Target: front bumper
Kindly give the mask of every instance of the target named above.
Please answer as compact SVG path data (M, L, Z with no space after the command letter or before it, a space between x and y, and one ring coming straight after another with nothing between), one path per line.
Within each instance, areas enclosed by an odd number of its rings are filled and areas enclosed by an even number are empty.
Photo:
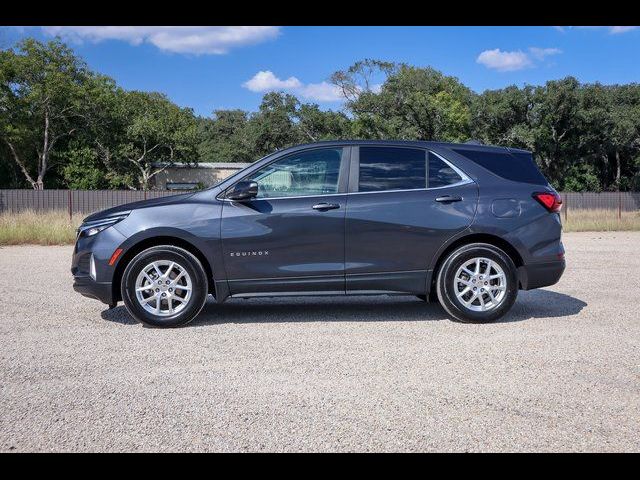
M564 272L566 265L564 258L558 261L550 262L529 264L518 268L518 277L521 289L528 290L552 285L558 282Z
M76 242L72 259L71 270L73 277L73 286L74 290L87 297L99 300L109 305L116 303L112 285L116 265L109 265L109 260L114 251L125 241L125 237L112 226L97 234L89 237L80 236ZM94 261L94 277L91 276L91 257Z
M112 305L116 303L113 298L112 287L111 282L96 282L89 276L74 276L74 280L73 287L75 291L86 297L98 300L108 305Z

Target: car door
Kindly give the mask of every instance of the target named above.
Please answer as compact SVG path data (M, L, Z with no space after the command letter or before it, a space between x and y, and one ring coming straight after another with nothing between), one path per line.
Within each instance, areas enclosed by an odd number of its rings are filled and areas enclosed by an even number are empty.
M475 184L462 172L439 156L424 149L412 147L363 145L353 151L351 165L352 172L346 218L345 269L347 293L369 292L408 293L423 294L426 290L427 268L439 247L448 239L471 224L477 204L477 189Z
M223 201L221 232L225 268L231 295L285 294L311 292L344 293L344 226L349 153L350 147L325 147L307 149L281 157L252 173L242 180L252 180L258 183L258 196L247 201Z

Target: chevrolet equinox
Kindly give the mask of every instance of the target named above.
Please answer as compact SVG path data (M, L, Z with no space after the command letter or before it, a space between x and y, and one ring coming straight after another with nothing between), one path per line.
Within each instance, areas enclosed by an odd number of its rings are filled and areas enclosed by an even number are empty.
M461 322L491 322L508 313L519 291L556 284L565 269L564 250L561 240L560 198L535 165L530 152L511 148L467 144L385 141L333 141L296 146L273 153L206 190L121 205L88 216L78 230L72 263L75 291L113 306L122 301L132 316L150 326L169 327L183 325L197 317L210 293L218 303L230 297L238 298L302 295L414 295L425 301L438 301L450 317Z

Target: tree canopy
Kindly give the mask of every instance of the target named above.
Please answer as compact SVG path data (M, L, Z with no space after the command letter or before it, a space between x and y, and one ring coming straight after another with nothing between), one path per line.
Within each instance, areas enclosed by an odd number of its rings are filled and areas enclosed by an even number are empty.
M572 191L640 190L640 84L619 85L582 84L572 76L538 85L515 86L475 93L455 78L433 69L366 58L331 76L330 81L343 93L344 101L341 111L323 110L315 103L305 103L287 92L267 92L255 113L235 109L213 111L211 117L197 117L191 109L179 107L161 93L123 90L113 79L90 70L82 59L58 39L45 43L30 38L0 52L0 188L151 188L153 177L175 162L252 162L267 154L295 144L334 139L407 139L462 142L474 139L484 143L530 149L542 171L556 188Z

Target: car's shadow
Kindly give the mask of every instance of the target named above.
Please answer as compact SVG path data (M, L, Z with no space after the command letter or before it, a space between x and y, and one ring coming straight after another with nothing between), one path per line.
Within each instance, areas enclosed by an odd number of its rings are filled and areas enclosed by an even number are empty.
M410 296L391 297L387 296L358 296L356 297L306 297L233 299L218 305L211 297L200 314L189 326L200 327L209 325L229 323L279 323L302 322L377 322L400 321L429 321L444 320L448 318L444 310L436 303L429 304ZM570 316L579 313L588 303L568 295L547 290L520 291L517 300L510 312L498 322L507 323L539 318L549 318ZM138 324L122 306L101 312L102 319L126 325Z

